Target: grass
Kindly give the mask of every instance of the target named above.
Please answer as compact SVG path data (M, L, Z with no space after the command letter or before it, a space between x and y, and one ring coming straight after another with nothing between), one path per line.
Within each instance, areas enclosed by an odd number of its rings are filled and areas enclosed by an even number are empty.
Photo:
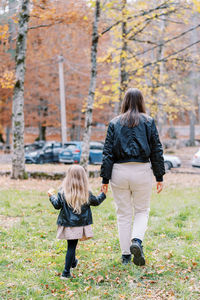
M64 299L68 298L77 299L200 299L200 208L199 204L200 196L200 188L192 189L169 188L159 195L153 194L149 224L144 243L144 248L147 260L146 267L137 267L133 264L125 266L121 265L120 256L121 258L117 231L115 210L111 195L109 194L106 201L99 207L93 208L94 230L95 235L93 239L78 244L77 255L80 262L77 269L73 270L74 278L67 281L62 281L59 276L63 269L66 250L66 241L59 241L55 239L56 231L56 221L58 212L53 208L45 194L36 190L32 191L2 190L0 196L0 215L9 216L10 220L20 216L20 222L9 228L1 228L0 245L0 299Z

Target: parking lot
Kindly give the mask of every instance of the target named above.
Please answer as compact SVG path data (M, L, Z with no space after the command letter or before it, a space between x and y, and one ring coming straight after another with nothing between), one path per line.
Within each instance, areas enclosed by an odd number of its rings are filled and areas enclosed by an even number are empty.
M167 149L164 154L174 155L179 157L181 161L181 167L176 169L172 169L172 172L187 173L195 173L200 174L200 168L196 168L192 167L191 163L193 155L198 151L199 147L184 147L186 148L174 149ZM69 166L62 163L49 163L45 164L26 164L26 170L29 171L38 171L38 167L39 165L39 170L45 172L64 172ZM0 159L1 171L10 171L11 169L11 162L12 164L11 154L4 154L2 150L0 153ZM98 165L89 165L89 170L99 170L100 166Z

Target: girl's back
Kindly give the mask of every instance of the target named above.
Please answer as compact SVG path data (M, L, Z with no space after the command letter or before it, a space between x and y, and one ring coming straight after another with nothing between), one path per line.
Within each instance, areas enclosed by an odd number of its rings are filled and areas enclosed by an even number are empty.
M60 210L57 221L58 228L57 233L57 239L64 239L68 241L68 248L66 256L65 264L65 268L62 275L62 278L66 278L71 277L70 268L76 268L78 261L75 256L76 247L79 239L83 240L84 239L91 238L93 235L91 225L93 222L92 217L92 213L90 207L91 205L96 206L100 204L104 201L106 197L104 193L102 193L97 197L92 194L89 189L88 179L85 170L81 166L77 165L72 165L68 170L65 178L62 183L61 188L57 196L51 190L48 192L50 200L55 209Z

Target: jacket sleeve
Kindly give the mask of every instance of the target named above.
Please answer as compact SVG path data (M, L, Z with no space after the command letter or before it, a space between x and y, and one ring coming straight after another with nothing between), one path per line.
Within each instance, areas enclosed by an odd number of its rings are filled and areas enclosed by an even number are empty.
M113 151L114 131L114 124L110 123L108 127L107 134L104 146L103 153L102 163L101 167L101 171L100 176L104 178L103 179L102 182L105 184L109 183L109 179L111 178L112 170L114 162Z
M103 192L98 195L99 196L94 196L90 191L89 193L89 205L93 206L97 206L101 204L106 198L106 196Z
M154 175L156 177L156 181L159 182L163 181L163 176L165 173L164 159L163 154L163 150L162 145L160 141L159 136L155 123L154 119L152 122L151 131L150 143L151 149L150 160L151 162Z
M57 208L58 210L62 208L63 204L62 203L62 198L60 193L59 192L57 196L55 195L50 196L49 199L52 204L56 210Z

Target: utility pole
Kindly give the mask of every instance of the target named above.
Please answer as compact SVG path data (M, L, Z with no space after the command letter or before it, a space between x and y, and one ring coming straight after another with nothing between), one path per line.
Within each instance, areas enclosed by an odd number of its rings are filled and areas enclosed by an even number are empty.
M63 63L64 59L62 55L60 55L59 57L58 55L59 71L59 77L60 95L60 106L61 124L61 128L62 146L67 140L67 134L66 117L66 113L65 96L64 78Z

